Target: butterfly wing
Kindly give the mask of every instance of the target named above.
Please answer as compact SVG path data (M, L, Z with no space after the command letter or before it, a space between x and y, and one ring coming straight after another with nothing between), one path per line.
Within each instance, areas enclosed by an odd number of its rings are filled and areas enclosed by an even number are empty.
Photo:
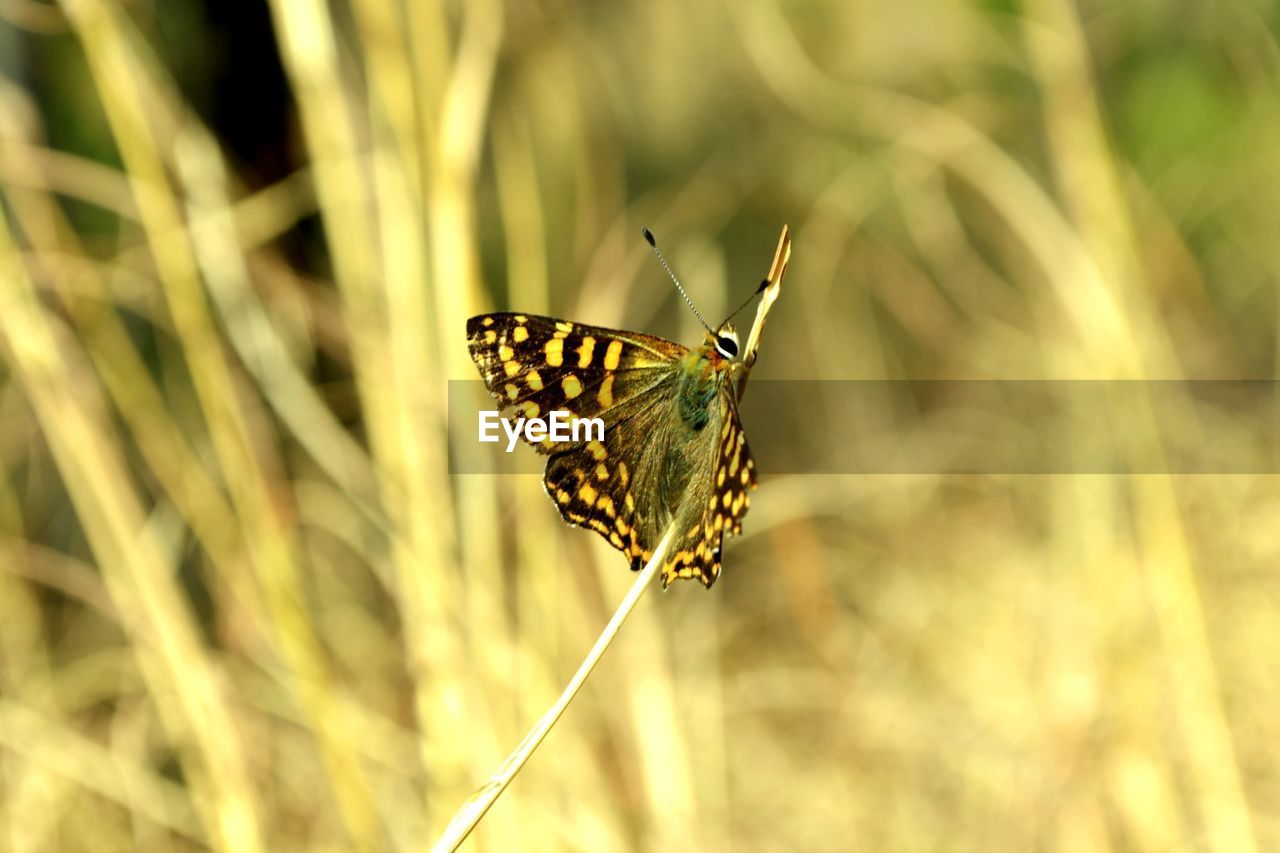
M582 325L534 315L499 313L470 318L467 329L470 352L491 394L506 407L525 417L539 417L559 409L580 418L599 417L605 424L603 440L557 442L547 438L533 445L539 452L550 455L543 484L566 523L593 530L631 558L633 568L639 568L650 558L670 513L660 510L654 474L661 471L665 452L667 421L679 361L689 350L673 342L632 332Z
M736 535L741 534L741 521L749 508L748 492L757 486L756 471L737 412L736 401L727 390L719 396L719 404L705 428L706 437L691 444L689 464L696 468L689 480L676 515L676 538L663 569L663 582L665 587L677 578L696 578L709 588L719 576L723 538L726 533Z
M606 540L629 557L633 571L644 566L672 518L666 493L670 488L664 470L670 445L669 423L673 377L659 383L609 413L603 441L593 441L557 450L548 462L544 476L545 488L567 523L597 531Z
M543 481L566 522L595 531L630 558L633 571L645 565L668 526L674 523L676 534L661 571L664 588L678 578L696 578L709 588L719 576L723 535L741 533L741 520L749 508L748 491L756 487L756 472L737 413L736 404L727 389L713 400L706 425L694 431L679 417L675 405L675 375L634 399L605 432L605 440L559 450L549 461Z
M467 324L469 350L490 393L505 407L526 418L545 417L557 410L578 418L602 418L608 435L610 426L634 411L638 401L670 378L687 348L663 339L637 333L571 323L547 317L510 313L498 313L472 317ZM547 454L567 449L568 445L548 439L532 444L538 451Z

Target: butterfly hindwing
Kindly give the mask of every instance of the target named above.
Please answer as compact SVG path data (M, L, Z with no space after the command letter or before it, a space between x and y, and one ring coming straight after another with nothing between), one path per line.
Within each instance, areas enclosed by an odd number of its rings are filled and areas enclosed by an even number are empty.
M594 440L557 450L548 462L544 476L544 486L566 522L593 530L628 557L634 570L647 563L671 516L660 495L659 484L666 451L670 388L661 383L614 411L603 441Z
M725 396L722 401L722 416L708 423L709 435L705 441L714 449L712 454L700 454L709 462L690 479L681 512L677 518L677 536L663 569L664 587L678 578L696 578L709 588L720 573L722 545L725 534L741 534L741 520L749 508L748 491L755 488L757 483L755 465L747 446L734 401Z

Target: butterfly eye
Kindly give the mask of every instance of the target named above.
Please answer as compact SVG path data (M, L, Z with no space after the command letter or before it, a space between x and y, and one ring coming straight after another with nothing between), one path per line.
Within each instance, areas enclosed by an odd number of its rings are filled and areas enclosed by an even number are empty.
M718 335L716 339L716 347L719 352L727 358L734 358L738 355L739 349L735 335Z

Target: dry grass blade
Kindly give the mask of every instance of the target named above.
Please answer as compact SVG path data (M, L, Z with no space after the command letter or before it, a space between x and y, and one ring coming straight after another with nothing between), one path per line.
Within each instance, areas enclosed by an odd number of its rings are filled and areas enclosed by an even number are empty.
M453 851L462 843L528 760L564 712L619 631L663 563L674 529L670 526L641 572L560 696L485 784L480 788L460 807L432 851Z
M155 529L148 526L143 500L133 479L127 473L124 456L96 395L82 350L71 345L65 331L41 304L34 285L17 252L8 221L0 209L0 339L8 368L20 380L48 440L52 456L65 482L123 626L130 634L138 667L145 676L167 731L181 750L182 765L211 845L218 849L257 850L262 848L257 804L252 796L243 737L237 728L227 685L196 629Z

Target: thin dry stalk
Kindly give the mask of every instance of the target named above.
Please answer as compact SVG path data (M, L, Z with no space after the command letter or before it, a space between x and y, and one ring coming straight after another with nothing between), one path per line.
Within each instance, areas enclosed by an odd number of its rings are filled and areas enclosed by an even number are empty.
M528 760L561 716L618 632L663 563L674 529L671 525L610 620L559 697L487 782L462 805L434 847L432 851L453 851L462 843Z

